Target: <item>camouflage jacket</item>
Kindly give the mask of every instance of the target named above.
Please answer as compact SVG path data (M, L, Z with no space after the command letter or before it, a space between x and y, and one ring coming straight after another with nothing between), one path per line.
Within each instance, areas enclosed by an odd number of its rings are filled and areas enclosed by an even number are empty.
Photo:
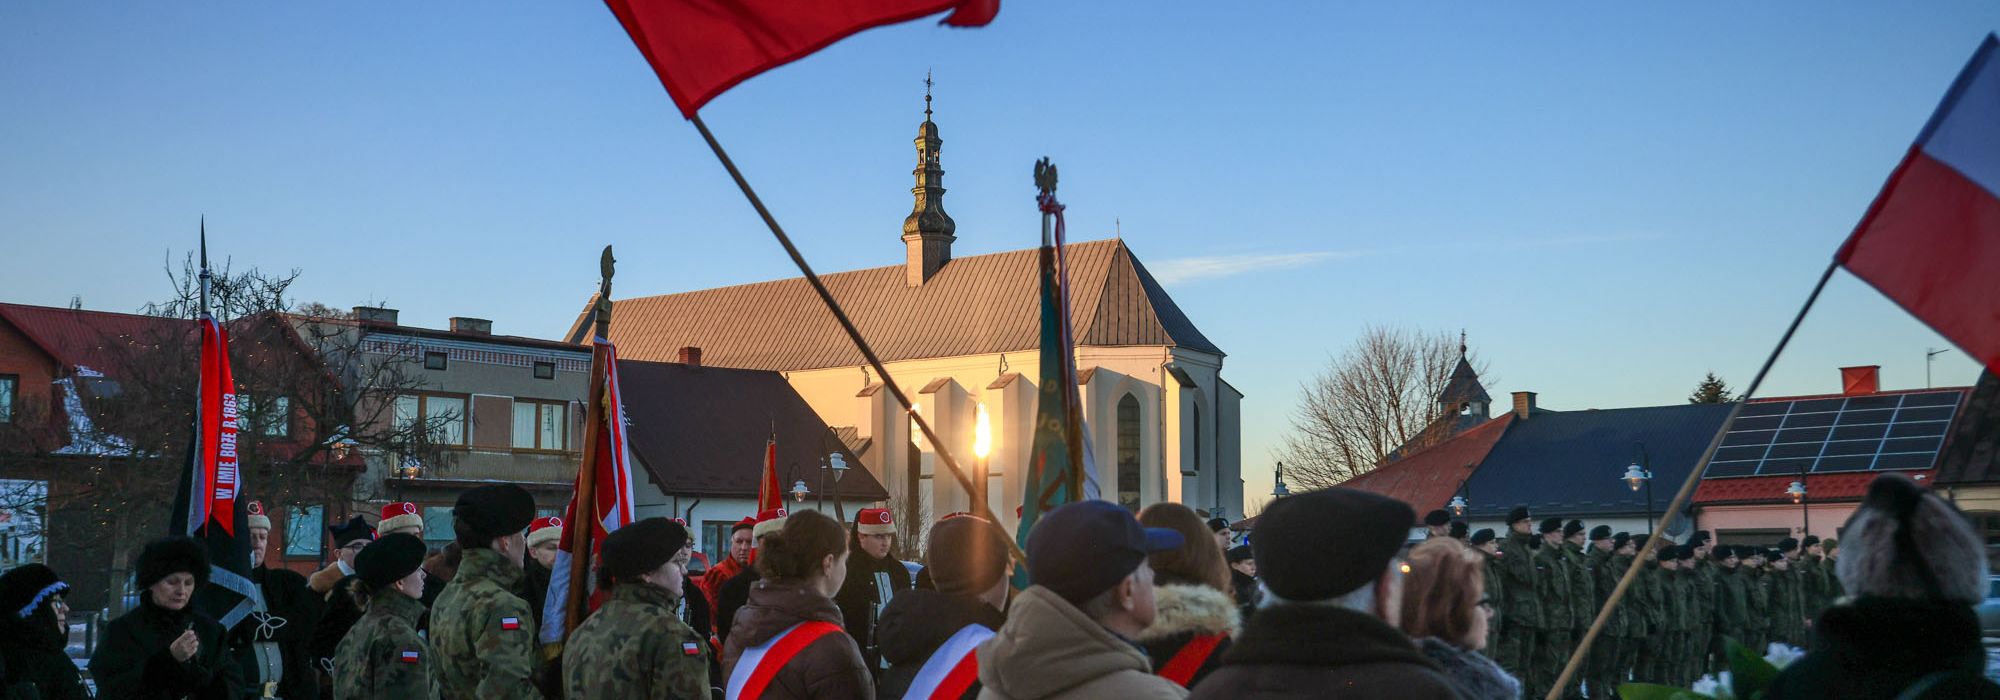
M1669 572L1661 568L1656 559L1643 562L1643 569L1636 584L1640 597L1640 606L1634 609L1634 615L1644 623L1639 630L1634 630L1635 634L1649 635L1666 630L1666 620L1668 588L1667 576Z
M619 583L609 599L574 630L565 645L562 662L566 699L698 700L709 697L708 654L704 641L674 614L677 599L665 589L646 583Z
M435 602L429 621L433 684L438 700L502 700L513 698L528 700L540 697L530 678L537 664L535 623L528 604L514 592L523 570L488 548L466 550L455 576Z
M1747 569L1741 573L1746 576L1746 608L1747 612L1743 627L1749 631L1764 631L1769 629L1772 615L1771 598L1771 588L1775 578L1765 569Z
M421 602L391 589L372 598L366 612L350 629L338 645L333 661L334 699L341 700L422 700L430 697L429 684L430 650L415 628L423 610Z
M1595 581L1595 602L1600 608L1606 603L1622 577L1631 566L1633 558L1628 556L1592 551L1596 563L1592 570ZM1608 621L1604 634L1616 637L1633 637L1642 635L1644 625L1639 612L1643 605L1640 601L1640 582L1636 579Z
M1536 579L1540 582L1538 593L1541 605L1543 627L1547 629L1568 630L1572 624L1572 581L1567 562L1560 545L1545 544L1533 556Z
M1508 624L1534 628L1543 627L1543 617L1537 592L1537 572L1529 542L1532 536L1510 531L1500 547L1500 553L1497 560L1502 576L1502 591L1504 598L1500 599L1500 612Z
M1566 567L1570 588L1569 597L1571 608L1571 628L1579 630L1587 628L1594 620L1600 608L1597 601L1591 563L1584 553L1569 544L1564 544L1559 549Z
M1506 623L1504 604L1506 588L1497 555L1489 553L1482 549L1474 548L1484 562L1482 567L1484 596L1488 601L1492 614L1488 621L1489 626L1494 629L1498 629Z
M1695 563L1693 583L1695 587L1691 600L1690 612L1697 627L1706 626L1713 627L1719 616L1717 612L1719 589L1719 583L1722 577L1722 567L1711 559L1702 559ZM1685 561L1682 568L1687 568Z
M1666 574L1668 603L1665 623L1668 631L1685 633L1695 631L1699 626L1699 622L1696 618L1696 607L1693 601L1698 586L1699 572L1686 569L1678 569L1671 571L1662 571Z
M1727 569L1718 567L1719 574L1714 617L1714 633L1743 641L1743 635L1747 627L1747 617L1750 613L1750 588L1752 584L1748 573L1739 568Z

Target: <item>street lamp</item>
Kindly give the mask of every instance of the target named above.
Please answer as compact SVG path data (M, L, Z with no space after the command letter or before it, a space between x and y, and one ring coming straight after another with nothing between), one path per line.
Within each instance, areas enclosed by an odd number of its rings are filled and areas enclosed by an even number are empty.
M807 496L812 492L802 479L797 479L792 487L791 492L797 502L803 502Z
M973 489L969 495L974 503L987 504L987 490L990 476L988 459L992 445L992 436L989 413L982 402L976 405L976 420L974 428L974 436L973 451L976 457L976 473L972 483ZM972 508L972 512L983 512L978 508Z
M1278 498L1282 498L1290 495L1289 491L1282 477L1282 462L1278 462L1274 470L1275 478L1275 483L1271 496Z
M1635 442L1634 460L1622 477L1633 491L1638 492L1643 486L1645 493L1648 533L1653 529L1653 495L1651 489L1652 475L1650 471L1650 458L1642 442Z
M1792 482L1784 493L1790 496L1793 502L1801 506L1802 524L1801 539L1809 533L1809 509L1806 502L1807 490L1802 480Z
M1455 517L1463 517L1469 505L1463 495L1454 495L1448 505Z
M835 484L834 493L834 500L836 508L836 516L839 521L845 522L844 512L839 485L841 479L849 468L846 463L843 454L839 452L832 452L827 455L828 464L827 468L833 472Z

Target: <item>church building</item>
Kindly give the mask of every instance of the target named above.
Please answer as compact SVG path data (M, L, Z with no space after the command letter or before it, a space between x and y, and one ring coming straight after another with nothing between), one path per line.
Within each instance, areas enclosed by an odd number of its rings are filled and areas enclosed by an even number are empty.
M822 275L822 279L961 465L983 474L975 496L959 486L926 443L802 277L615 301L610 333L622 359L696 363L704 367L771 372L781 376L888 494L887 502L905 520L924 524L982 498L1011 531L1022 498L1038 382L1039 290L1036 248L959 258L952 253L958 230L944 206L939 128L930 118L929 97L917 138L913 211L902 221L900 264ZM1168 500L1233 518L1242 514L1239 410L1242 394L1221 377L1225 355L1181 310L1123 239L1069 244L1071 313L1085 422L1102 497L1133 509ZM755 493L747 490L737 498L711 499L701 507L713 517L750 509ZM753 475L762 465L764 450L761 439L721 468ZM820 466L808 464L779 478L818 487ZM594 296L565 339L587 343ZM976 234L1034 241L1034 233L988 231Z

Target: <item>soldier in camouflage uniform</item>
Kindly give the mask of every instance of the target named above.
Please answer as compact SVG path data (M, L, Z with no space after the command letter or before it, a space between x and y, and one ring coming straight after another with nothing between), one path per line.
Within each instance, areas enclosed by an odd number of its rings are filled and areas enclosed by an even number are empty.
M1716 561L1717 557L1711 545L1710 532L1697 530L1691 537L1693 560L1682 559L1682 569L1692 569L1695 574L1690 613L1693 617L1692 638L1700 648L1696 655L1697 676L1704 673L1713 673L1727 667L1719 662L1723 657L1719 656L1720 640L1715 628L1718 585L1721 573Z
M1490 615L1488 619L1486 644L1480 653L1498 661L1501 631L1507 622L1504 608L1505 594L1504 573L1500 570L1499 547L1494 530L1487 528L1472 534L1469 540L1473 550L1482 557L1484 594L1489 606Z
M1676 548L1678 571L1675 576L1671 593L1674 599L1671 616L1676 618L1676 643L1667 683L1678 686L1688 686L1703 673L1707 630L1700 617L1701 608L1696 599L1700 591L1702 578L1695 555L1696 548L1690 545L1682 545Z
M1501 573L1503 597L1500 612L1504 625L1495 656L1496 662L1522 683L1524 688L1529 687L1532 655L1543 631L1543 619L1537 585L1537 574L1533 556L1530 514L1525 507L1515 507L1508 517L1509 530L1505 542L1499 546L1497 560Z
M1811 622L1816 621L1820 613L1835 600L1833 582L1834 576L1832 560L1826 558L1824 548L1818 537L1809 535L1801 541L1804 554L1800 560L1800 569L1802 589L1802 603L1809 637Z
M1590 570L1583 550L1586 545L1584 524L1579 520L1572 519L1563 526L1563 541L1558 551L1562 555L1569 583L1571 611L1570 648L1556 667L1554 673L1558 677L1594 620L1599 608L1592 603L1596 600L1594 575ZM1564 693L1566 698L1580 698L1582 683L1589 667L1586 663L1573 673Z
M1747 633L1752 583L1750 579L1751 574L1744 570L1735 547L1728 545L1717 545L1713 551L1712 557L1716 560L1719 571L1714 634L1717 639L1722 641L1733 640L1747 645L1750 641Z
M364 613L338 644L333 660L334 700L424 700L431 697L429 672L430 651L415 627L424 610L421 601L426 581L421 566L428 550L416 535L394 532L371 543L354 557L355 581L350 587Z
M1803 608L1801 602L1801 579L1796 568L1799 541L1792 538L1786 538L1779 543L1778 553L1770 562L1770 575L1774 581L1771 599L1772 641L1803 648Z
M1606 688L1609 693L1604 697L1615 697L1615 687L1633 678L1637 665L1639 652L1645 643L1647 632L1647 615L1650 611L1649 602L1642 595L1643 575L1635 577L1625 596L1623 607L1629 605L1620 621L1623 625L1623 632L1619 636L1619 652L1613 663L1614 684ZM1643 541L1634 538L1628 533L1621 532L1614 535L1614 548L1611 563L1613 573L1607 580L1613 589L1630 568L1638 565L1637 551Z
M1761 547L1752 547L1745 551L1739 547L1739 555L1746 558L1742 573L1747 576L1748 590L1746 623L1744 628L1746 639L1740 640L1754 652L1761 656L1767 647L1772 620L1771 593L1772 580L1764 568L1766 553Z
M572 700L620 699L665 700L698 699L710 696L708 655L704 641L674 613L687 582L676 555L690 544L687 530L668 519L655 517L635 522L607 535L600 549L599 590L609 588L612 597L573 631L563 650L565 698Z
M1634 678L1644 682L1663 683L1664 652L1668 647L1666 617L1668 602L1668 569L1662 566L1662 562L1670 558L1675 545L1663 542L1657 549L1647 551L1641 563L1642 572L1637 584L1643 628L1639 630L1643 640L1638 648L1634 666ZM1642 547L1647 535L1633 538L1634 543Z
M1564 545L1561 518L1548 518L1540 524L1541 545L1534 555L1535 576L1540 583L1537 591L1543 615L1543 626L1533 653L1529 675L1524 684L1531 689L1529 697L1545 697L1554 683L1576 642L1572 628L1573 602L1573 583L1566 558L1561 551Z
M511 483L478 487L461 495L453 510L455 534L463 553L458 571L433 606L429 631L433 655L433 687L438 700L527 700L540 696L531 679L537 664L536 628L529 604L514 592L522 577L526 548L524 532L536 514L534 500L524 489Z
M1613 611L1591 648L1584 671L1587 694L1592 698L1611 698L1610 690L1620 681L1617 666L1631 608L1629 598ZM1608 526L1598 525L1589 532L1588 547L1583 556L1593 584L1593 610L1601 610L1625 569L1617 564L1616 543Z

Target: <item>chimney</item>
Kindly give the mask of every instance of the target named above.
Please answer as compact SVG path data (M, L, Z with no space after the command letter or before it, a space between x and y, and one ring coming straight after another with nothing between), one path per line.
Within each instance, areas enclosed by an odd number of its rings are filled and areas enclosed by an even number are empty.
M1879 373L1880 365L1841 367L1842 385L1842 395L1854 395L1872 394L1880 392Z
M466 317L450 317L450 328L452 332L482 335L491 335L492 325L491 320Z
M676 362L692 367L701 367L701 348L697 346L683 346L677 351Z
M362 322L392 325L398 325L398 311L390 308L366 306L354 306L352 310L354 318Z
M1516 391L1512 393L1513 403L1513 413L1517 420L1528 420L1536 407L1536 393L1527 391Z

